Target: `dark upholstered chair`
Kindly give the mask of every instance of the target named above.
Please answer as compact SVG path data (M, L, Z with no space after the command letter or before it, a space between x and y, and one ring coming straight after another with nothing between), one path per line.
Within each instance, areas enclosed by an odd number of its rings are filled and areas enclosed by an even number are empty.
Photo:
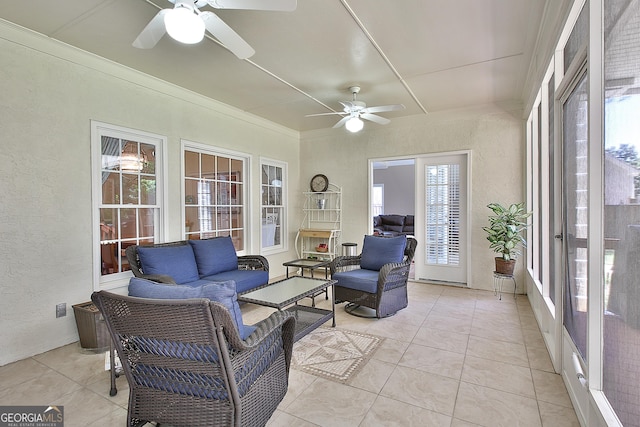
M348 302L345 311L356 316L381 318L391 316L408 305L407 289L407 281L409 277L409 271L416 249L417 242L414 238L402 236L392 237L365 236L361 254L357 256L344 256L335 258L331 263L331 278L338 281L334 287L335 291L335 303ZM375 316L368 316L359 313L357 309L362 306L375 310Z
M286 394L293 342L295 321L288 313L279 311L257 324L254 332L242 341L232 317L224 305L204 299L164 300L130 297L100 291L93 294L92 299L103 315L121 361L129 385L128 426L142 425L148 422L178 426L264 426Z

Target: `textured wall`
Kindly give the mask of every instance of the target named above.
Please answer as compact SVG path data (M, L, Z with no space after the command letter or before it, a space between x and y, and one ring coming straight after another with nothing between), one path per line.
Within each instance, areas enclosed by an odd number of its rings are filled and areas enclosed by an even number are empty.
M261 156L289 162L290 195L299 195L299 134L174 87L29 33L0 25L0 50L3 56L0 71L0 128L2 132L2 149L0 153L0 190L3 200L0 206L0 316L0 366L78 340L72 304L88 301L93 290L90 125L91 119L168 136L168 240L179 239L181 231L181 191L180 138L252 154L252 226L259 231L259 161ZM293 258L290 252L270 255L274 275L283 274L282 262ZM67 302L67 317L55 319L55 304ZM300 218L298 210L294 208L289 212L293 230L297 229ZM259 241L255 237L251 243L254 253L258 253Z
M393 166L385 169L376 169L373 174L374 178L374 184L384 184L384 214L391 214L413 215L415 212L415 190L414 165Z
M368 204L368 159L471 150L471 287L492 290L492 266L494 254L489 249L482 226L487 224L487 217L490 212L486 205L492 201L507 204L524 200L524 126L520 110L506 111L496 107L483 107L462 111L415 116L393 120L389 125L383 126L367 123L363 131L353 135L343 129L306 132L301 135L301 159L306 159L301 174L301 180L316 173L325 173L331 181L342 187L344 204L343 241L362 242L363 235L369 231ZM523 289L524 256L518 262L518 274L519 289Z

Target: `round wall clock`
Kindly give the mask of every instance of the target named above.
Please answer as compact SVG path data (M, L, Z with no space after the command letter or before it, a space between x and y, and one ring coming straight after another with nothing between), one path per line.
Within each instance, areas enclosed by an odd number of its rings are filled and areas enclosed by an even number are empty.
M329 182L328 178L325 175L321 174L318 174L314 175L310 182L310 185L311 191L316 192L323 192L327 190Z

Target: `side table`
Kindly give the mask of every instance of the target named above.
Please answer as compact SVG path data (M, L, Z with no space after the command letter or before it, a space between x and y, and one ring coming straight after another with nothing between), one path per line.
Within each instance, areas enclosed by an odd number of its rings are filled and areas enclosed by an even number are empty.
M515 300L517 297L516 291L517 289L517 284L515 279L513 275L510 275L499 273L495 271L493 273L493 283L494 295L499 295L499 299L502 300L502 292L503 286L505 281L511 280L514 285L514 291L513 295Z
M304 269L307 268L310 272L312 278L314 278L314 270L320 268L324 268L324 275L325 280L328 280L328 274L329 266L332 262L330 260L314 259L295 259L297 260L290 261L283 263L283 266L286 266L286 278L289 279L289 267L295 267L301 269L301 276L304 276ZM319 295L324 292L325 294L325 299L329 299L328 292L328 286L324 290L310 296L312 300L312 307L315 307L315 297Z

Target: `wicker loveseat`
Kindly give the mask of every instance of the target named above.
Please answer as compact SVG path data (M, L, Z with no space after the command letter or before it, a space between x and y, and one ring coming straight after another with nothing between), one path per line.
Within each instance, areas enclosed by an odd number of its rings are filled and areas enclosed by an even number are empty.
M414 256L417 243L415 239L402 235L394 237L365 236L362 252L359 256L344 256L335 258L330 265L332 278L337 281L334 287L335 303L348 302L345 310L351 314L366 317L374 317L381 318L391 316L408 305L407 283L411 264ZM375 316L359 314L358 309L362 306L375 310Z
M295 319L286 312L276 312L256 325L254 332L245 341L240 338L232 317L225 306L207 299L163 300L129 297L101 291L93 294L92 299L103 315L121 361L129 385L128 426L141 425L150 422L175 426L264 426L287 392L295 325Z
M208 239L181 241L148 245L137 245L129 246L125 252L134 276L164 283L193 286L198 286L211 282L235 281L237 293L245 293L257 287L267 284L269 280L269 265L267 259L260 255L253 255L237 256L232 240L229 236Z

